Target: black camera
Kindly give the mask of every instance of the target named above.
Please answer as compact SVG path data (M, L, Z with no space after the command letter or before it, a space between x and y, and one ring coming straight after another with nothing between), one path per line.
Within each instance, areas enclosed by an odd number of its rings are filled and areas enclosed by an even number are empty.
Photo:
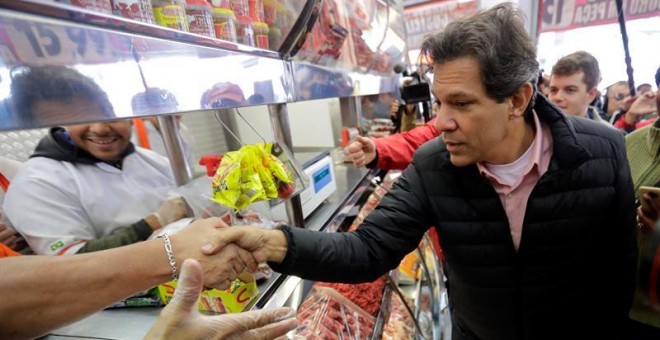
M401 87L401 97L403 101L407 104L414 104L422 102L427 102L431 100L431 97L428 83L420 82Z
M402 64L396 64L394 67L394 72L401 74L405 77L412 77L413 81L411 84L402 86L401 89L401 99L407 104L428 103L431 99L431 95L428 82L423 81L418 71L411 72L405 68Z

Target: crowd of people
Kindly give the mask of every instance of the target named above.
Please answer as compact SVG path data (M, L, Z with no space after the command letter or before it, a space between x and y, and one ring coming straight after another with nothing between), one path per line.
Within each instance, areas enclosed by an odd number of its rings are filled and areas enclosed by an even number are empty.
M154 231L188 216L184 199L168 196L176 186L166 157L131 143L133 124L128 120L109 120L114 111L104 91L88 77L64 66L31 66L12 74L11 108L37 122L40 116L58 116L74 122L78 114L96 118L99 122L52 128L10 183L2 208L8 220L0 223L0 288L7 297L0 306L0 337L34 337L81 318L140 291L177 277L180 281L174 301L164 309L147 338L245 337L271 339L296 327L292 309L285 308L216 316L200 315L194 306L202 287L227 288L233 279L265 262L278 272L315 280L346 283L371 281L397 266L405 255L417 247L425 232L433 228L444 251L452 324L452 339L556 339L561 338L660 339L660 313L636 283L639 274L638 249L646 245L660 218L660 198L638 193L641 186L660 187L660 91L642 85L632 97L625 82L609 86L601 102L597 87L602 78L597 59L582 50L559 59L547 77L540 73L534 43L525 30L521 14L508 2L456 21L424 40L422 51L433 63L434 118L424 125L377 141L361 136L347 148L355 166L405 170L399 180L354 233L327 233L286 226L271 231L253 227L230 228L219 218L196 220L177 234L149 240ZM20 256L17 231L36 255ZM135 97L134 103L145 102L147 97ZM656 86L660 85L660 67L656 75Z

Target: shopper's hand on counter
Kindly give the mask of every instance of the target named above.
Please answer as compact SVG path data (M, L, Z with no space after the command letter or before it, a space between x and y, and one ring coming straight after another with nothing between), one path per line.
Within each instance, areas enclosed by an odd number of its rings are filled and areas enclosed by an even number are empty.
M370 138L366 137L358 136L356 141L352 143L348 146L348 152L349 156L353 162L356 167L360 167L365 166L374 160L376 156L376 147L374 142Z
M219 289L224 289L228 288L232 281L237 278L239 274L246 270L252 272L257 270L258 263L251 252L240 247L234 244L227 244L217 251L212 253L202 253L201 248L206 244L208 240L219 238L223 235L222 230L229 229L226 223L220 218L214 217L195 221L181 231L171 236L172 242L173 252L178 264L182 264L185 259L192 258L197 260L202 266L204 274L206 286Z
M0 243L2 243L8 247L15 250L17 246L17 242L19 241L19 238L15 231L4 223L0 221ZM0 218L3 216L0 214Z
M250 226L241 226L239 227L233 227L222 229L220 233L209 239L206 245L202 248L202 252L208 255L214 254L223 250L223 248L233 243L245 250L250 252L254 258L258 263L270 262L281 263L286 255L287 249L287 238L281 230L268 230Z
M184 262L177 288L172 301L164 308L156 322L144 339L273 339L284 335L297 327L294 311L290 308L278 308L246 312L237 314L205 315L200 314L197 308L198 297L203 286L204 278L202 267L197 261L189 259Z
M188 217L187 214L186 204L187 204L181 196L167 199L159 208L157 211L152 214L146 219L150 226L155 230L164 227L169 224L177 221L183 218Z

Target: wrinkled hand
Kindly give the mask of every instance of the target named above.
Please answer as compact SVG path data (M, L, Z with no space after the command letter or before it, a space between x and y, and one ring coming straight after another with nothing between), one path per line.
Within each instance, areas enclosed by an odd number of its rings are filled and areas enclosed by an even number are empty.
M358 136L356 141L352 143L348 146L348 154L353 163L356 167L360 167L365 166L371 162L376 158L376 147L374 142L370 138L366 137Z
M162 220L158 222L162 222L160 227L163 227L171 223L179 220L183 218L187 217L186 204L185 200L181 197L174 197L176 198L171 198L165 201L158 210L157 213L161 216Z
M223 222L221 218L214 217L195 221L181 231L171 236L173 251L179 266L186 258L191 258L197 260L203 269L206 286L223 290L229 287L232 281L238 277L243 271L256 272L258 263L263 261L256 261L251 252L243 249L234 244L227 244L217 251L211 254L202 253L201 249L209 240L217 238L221 236L221 229L231 229Z
M201 265L194 260L190 259L183 263L181 275L172 301L164 308L156 322L144 339L273 339L284 335L297 327L294 311L290 308L282 308L245 312L237 314L207 315L200 314L197 308L197 303L204 279Z
M288 246L286 238L281 230L267 230L251 226L240 226L221 229L220 233L213 235L201 249L204 254L211 255L215 254L221 251L228 245L233 243L243 249L250 252L257 263L263 263L269 261L279 263L283 261L286 255Z

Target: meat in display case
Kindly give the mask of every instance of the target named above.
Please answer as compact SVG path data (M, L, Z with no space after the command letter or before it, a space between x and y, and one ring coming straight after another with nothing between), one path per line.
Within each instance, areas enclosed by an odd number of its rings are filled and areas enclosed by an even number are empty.
M299 325L293 338L320 339L440 339L450 335L441 332L443 323L448 321L448 315L441 315L442 296L446 294L441 267L432 243L426 235L418 248L402 261L401 266L372 282L353 284L318 282L289 277L290 285L284 284L274 293L283 304L297 309ZM401 172L393 172L385 176L383 182L366 180L353 193L341 211L353 211L352 214L331 218L322 230L326 232L351 232L378 204L380 200ZM365 325L369 326L368 333Z

